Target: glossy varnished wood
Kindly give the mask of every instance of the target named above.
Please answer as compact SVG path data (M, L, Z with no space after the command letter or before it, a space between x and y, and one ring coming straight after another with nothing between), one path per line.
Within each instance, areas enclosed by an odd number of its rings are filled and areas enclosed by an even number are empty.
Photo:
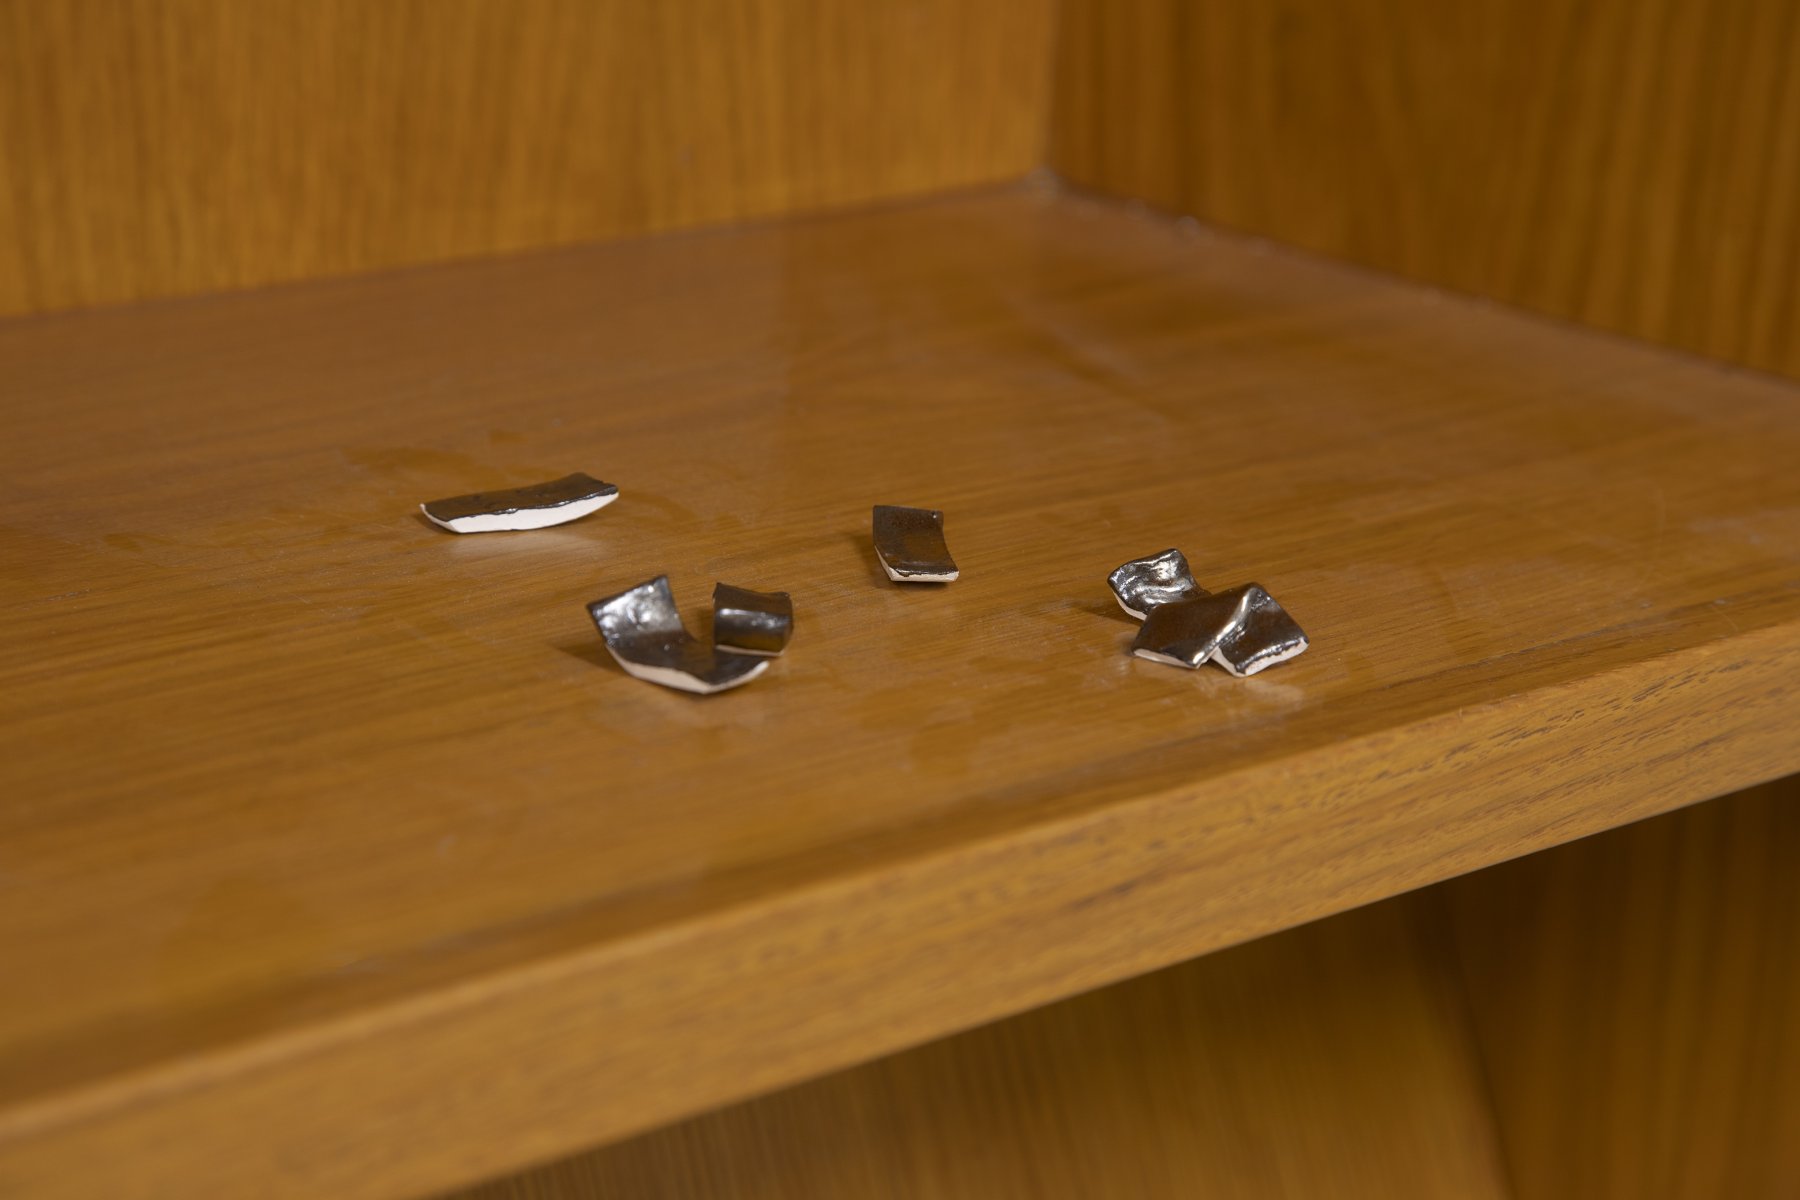
M1799 768L1795 686L1800 670L1800 409L1794 389L1046 193L1009 191L952 202L0 326L7 500L0 526L0 871L0 1188L47 1196L399 1194L453 1186L630 1133L1238 941ZM605 657L582 603L665 570L695 616L715 579L793 593L797 631L786 657L745 690L702 701L628 679ZM1174 543L1209 585L1262 581L1313 635L1306 656L1248 682L1133 660L1106 571ZM533 534L452 537L417 517L419 500L551 478L579 469L620 484L621 500L586 522ZM872 502L938 506L963 578L942 589L887 584L867 542Z
M1455 961L1407 897L1286 932L460 1194L456 1200L1061 1200L1311 1197L1323 1200L1509 1200L1482 1071L1469 1031Z
M1800 878L1800 777L1622 829L1445 886L1518 1200L1626 1196L1652 1200L1780 1200L1800 1194Z
M1345 0L1333 3L1246 3L1239 0L1068 0L1064 7L1051 162L1075 181L1430 282L1752 366L1800 376L1800 70L1800 6L1783 0L1471 0Z
M21 0L0 0L0 314L250 285L847 203L1015 177L1041 160L1053 0L906 0Z

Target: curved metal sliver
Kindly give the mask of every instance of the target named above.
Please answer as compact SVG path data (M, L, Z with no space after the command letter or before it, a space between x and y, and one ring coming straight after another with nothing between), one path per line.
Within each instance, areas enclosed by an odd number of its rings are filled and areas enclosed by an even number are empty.
M538 529L568 523L608 505L619 497L619 487L579 472L549 482L493 492L475 493L428 502L419 506L424 515L434 523L457 534Z

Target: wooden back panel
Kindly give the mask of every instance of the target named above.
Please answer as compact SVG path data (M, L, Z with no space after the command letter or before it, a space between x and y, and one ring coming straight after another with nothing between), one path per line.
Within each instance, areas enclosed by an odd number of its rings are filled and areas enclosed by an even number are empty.
M1800 29L1800 6L1785 0L1464 0L1316 0L1066 0L1059 58L1051 164L1076 182L1437 284L1760 368L1800 375Z
M0 0L0 313L18 313L256 284L868 200L1012 177L1041 160L1053 0L909 0L254 0Z

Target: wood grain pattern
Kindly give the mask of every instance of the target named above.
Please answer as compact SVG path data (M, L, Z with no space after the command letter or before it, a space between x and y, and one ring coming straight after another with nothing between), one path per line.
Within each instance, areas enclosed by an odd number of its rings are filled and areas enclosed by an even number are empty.
M883 0L0 0L0 313L18 313L250 285L883 198L1015 177L1042 160L1052 0Z
M1271 1196L1322 1200L1509 1200L1479 1061L1473 1046L1453 957L1416 927L1408 898L1330 919L1090 994L458 1195L460 1200L1108 1200L1266 1200Z
M1077 182L1421 280L1762 369L1800 375L1800 71L1800 5L1773 0L1540 0L1273 2L1198 0L1068 0L1064 7L1051 155L1053 166Z
M1800 894L1800 777L1558 849L1447 886L1518 1200L1613 1196L1660 1200L1782 1200L1800 1193Z
M1055 194L1012 190L950 202L0 326L7 502L0 524L0 962L0 1191L56 1196L408 1194L493 1176L1314 918L1800 768L1800 411L1795 390ZM716 580L793 592L798 627L788 656L747 689L702 701L627 679L604 655L581 605L664 570L692 613ZM1248 682L1139 661L1103 579L1116 563L1180 544L1206 583L1264 582L1313 635L1307 656ZM586 522L533 534L456 538L421 522L418 501L580 470L620 484L622 499ZM888 585L867 544L871 502L939 506L963 579L940 590Z

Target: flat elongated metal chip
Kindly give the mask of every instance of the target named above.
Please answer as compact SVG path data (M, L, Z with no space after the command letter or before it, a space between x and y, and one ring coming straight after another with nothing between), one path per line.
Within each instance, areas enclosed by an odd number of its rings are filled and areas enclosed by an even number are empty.
M1253 675L1268 667L1295 657L1307 649L1309 642L1303 630L1273 597L1259 585L1252 583L1233 591L1242 593L1239 618L1219 644L1213 658L1233 675L1243 677Z
M768 667L769 659L723 652L692 637L682 623L666 574L586 606L614 658L632 676L676 689L699 694L711 694L749 682Z
M896 582L949 582L958 578L959 571L948 550L943 535L943 513L937 510L881 505L873 508L873 538L876 551L889 578Z
M538 529L570 522L604 507L618 497L619 488L580 472L553 481L512 489L459 496L421 504L421 510L433 523L457 533L471 533Z
M713 596L713 636L715 647L722 651L740 654L772 656L781 654L792 634L793 616L791 600L787 592L765 593L737 587L720 582L716 584Z
M1108 577L1108 583L1121 606L1127 613L1141 620L1154 608L1160 605L1210 595L1194 579L1184 555L1177 549L1172 548L1155 555L1132 560L1115 569Z

